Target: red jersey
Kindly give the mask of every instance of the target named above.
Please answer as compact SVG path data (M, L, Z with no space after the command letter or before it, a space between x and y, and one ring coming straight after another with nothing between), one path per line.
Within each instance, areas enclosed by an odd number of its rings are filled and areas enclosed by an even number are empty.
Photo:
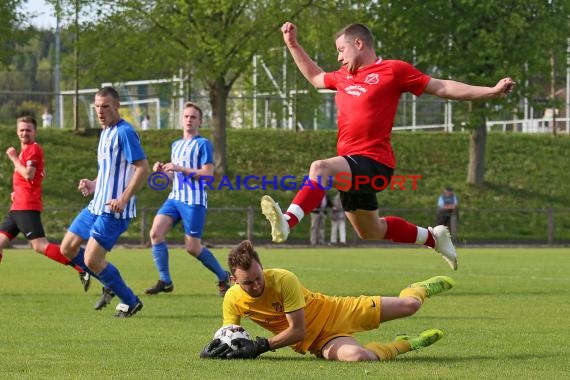
M338 156L353 155L360 155L368 157L389 167L395 168L395 159L391 144L391 132L400 97L404 92L410 92L417 96L421 95L431 78L406 62L395 60L386 60L378 59L375 63L360 69L354 74L350 74L344 66L335 72L325 73L324 82L326 88L337 91L335 99L337 108L338 135L337 142L337 152Z
M28 181L19 173L15 170L13 176L13 194L11 210L27 210L42 211L42 181L45 174L44 169L44 159L42 147L36 142L31 144L25 145L20 154L19 159L22 164L27 167L31 166L35 167L35 174L33 179Z

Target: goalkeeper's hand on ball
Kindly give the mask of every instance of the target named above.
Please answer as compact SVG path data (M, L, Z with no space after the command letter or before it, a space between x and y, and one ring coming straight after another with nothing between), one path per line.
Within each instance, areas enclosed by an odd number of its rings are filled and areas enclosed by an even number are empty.
M227 353L225 358L232 359L251 359L256 358L263 353L269 351L270 347L268 339L259 337L257 337L255 341L247 339L241 338L236 339L232 340L231 345L238 347L237 349Z
M226 358L227 353L232 351L231 347L229 347L227 343L222 343L219 338L213 340L205 346L200 355L201 358L215 359L216 358L222 359Z

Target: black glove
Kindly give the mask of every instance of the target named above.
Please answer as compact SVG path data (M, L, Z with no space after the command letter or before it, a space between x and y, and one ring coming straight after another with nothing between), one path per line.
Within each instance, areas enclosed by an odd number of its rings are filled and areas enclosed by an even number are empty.
M220 358L222 359L226 357L227 353L233 350L225 343L222 344L220 339L218 338L213 340L207 345L204 348L200 354L200 358L207 358L209 359Z
M232 359L251 359L256 358L261 354L270 350L269 341L265 338L257 337L255 341L247 339L241 338L235 339L230 343L234 346L238 347L237 349L227 353L225 358Z

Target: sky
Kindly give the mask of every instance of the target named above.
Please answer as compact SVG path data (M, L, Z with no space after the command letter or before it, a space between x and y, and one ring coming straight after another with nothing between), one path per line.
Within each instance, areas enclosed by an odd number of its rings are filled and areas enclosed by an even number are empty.
M30 19L30 23L39 28L46 29L55 29L56 24L55 11L53 7L49 5L43 0L28 0L23 4L22 8L27 14L31 15Z

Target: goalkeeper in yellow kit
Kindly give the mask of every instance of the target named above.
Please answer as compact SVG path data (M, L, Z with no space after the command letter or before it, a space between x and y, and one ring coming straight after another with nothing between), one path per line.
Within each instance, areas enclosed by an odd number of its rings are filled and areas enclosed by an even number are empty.
M329 296L307 290L292 272L282 269L263 269L258 255L250 241L244 241L232 250L228 257L228 263L235 285L228 290L223 301L223 325L239 325L242 317L247 318L275 334L268 339L259 337L255 340L237 339L231 342L239 348L232 350L218 339L213 339L200 354L204 358L254 358L267 351L289 346L299 353L309 352L324 359L345 361L390 360L401 354L429 346L443 337L443 331L436 329L427 330L414 337L401 336L391 343L372 342L363 347L352 337L353 333L375 329L383 322L412 315L419 310L426 298L450 289L455 285L454 280L446 276L438 276L410 285L401 291L399 297L368 296L350 297Z

